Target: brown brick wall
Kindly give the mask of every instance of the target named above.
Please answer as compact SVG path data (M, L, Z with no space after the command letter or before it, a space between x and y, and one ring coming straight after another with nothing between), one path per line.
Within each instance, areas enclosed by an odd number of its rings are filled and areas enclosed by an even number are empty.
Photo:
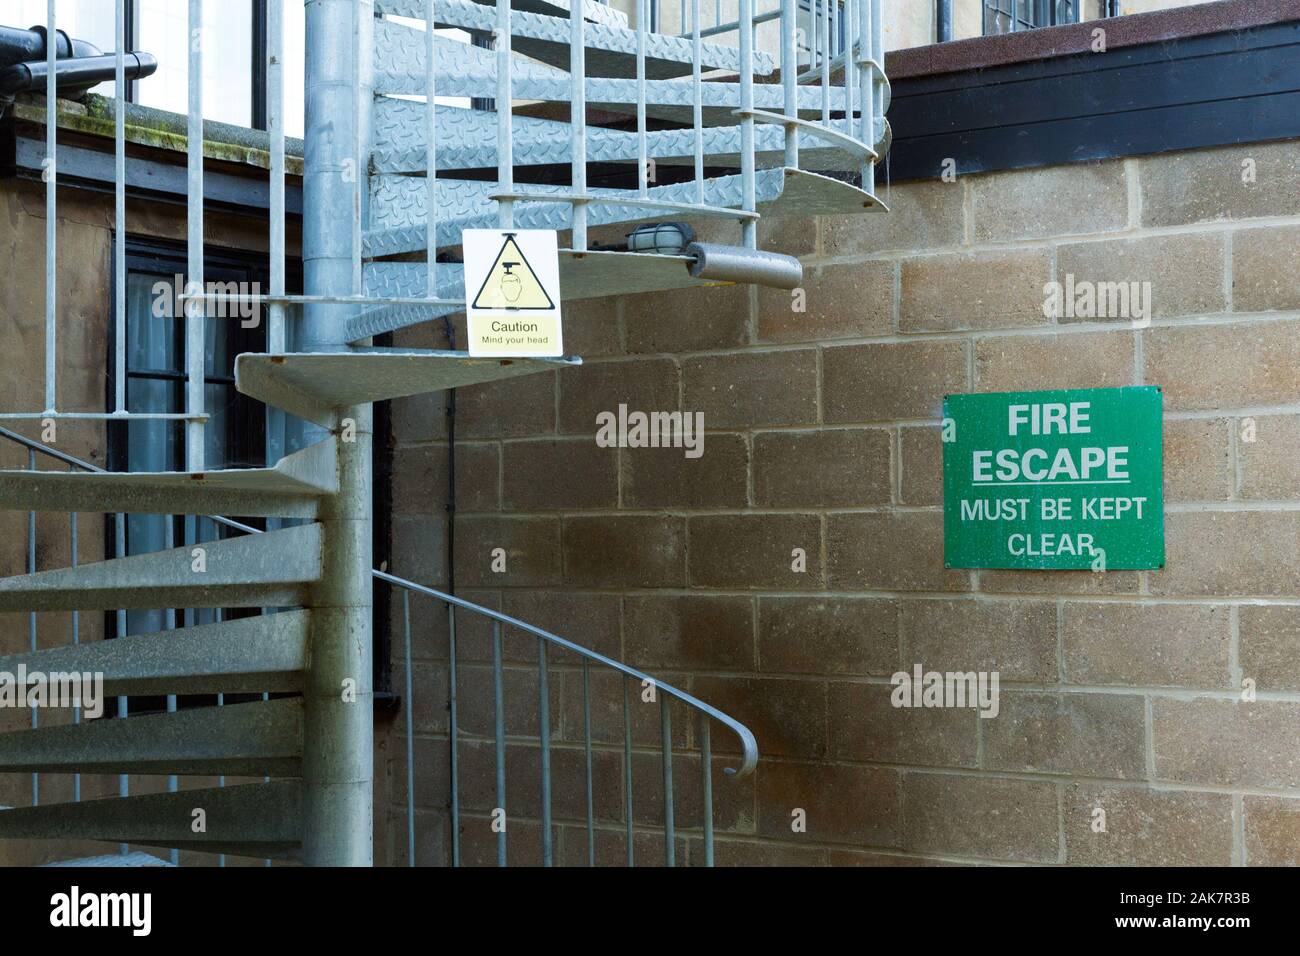
M734 715L754 730L763 758L752 780L714 779L720 864L983 861L1064 864L1294 864L1300 860L1300 311L1300 143L1283 143L902 185L887 191L890 215L764 222L769 246L798 250L806 264L806 312L792 312L790 293L740 287L566 305L566 333L584 368L463 390L458 397L456 562L462 592L641 667ZM1158 572L951 571L943 568L939 416L945 392L1132 385L1164 386L1168 567ZM558 858L585 861L581 763L581 672L552 654ZM622 861L622 701L617 682L593 674L599 860ZM1052 320L1042 315L1043 284L1071 272L1079 279L1152 282L1155 314L1148 328L1122 320ZM940 670L998 670L1001 713L982 720L972 710L894 709L888 675L919 663ZM690 461L679 451L596 448L594 415L623 403L640 410L704 411L705 455ZM658 710L633 697L636 852L645 863L660 860ZM418 742L419 790L421 854L441 860L448 846L445 719L426 711ZM491 747L483 739L463 746L461 791L466 859L491 860ZM699 863L697 735L676 713L679 860ZM510 757L512 855L537 860L536 755L522 741ZM510 637L507 720L536 731L536 647L530 638ZM481 735L487 699L486 635L465 626L461 705ZM441 439L397 429L397 450L423 480L446 481ZM427 611L416 644L429 678L446 680L441 624ZM401 858L405 760L395 739L389 752L395 861ZM490 548L509 552L507 573L489 571ZM424 559L398 546L397 574ZM721 727L714 730L715 754L735 750ZM794 810L807 811L807 832L790 829ZM790 570L794 548L805 550L806 571ZM424 529L419 540L436 549L441 531ZM1095 810L1106 811L1106 832L1093 832ZM1242 182L1244 160L1254 160L1256 181ZM1254 681L1255 701L1240 699L1244 680Z

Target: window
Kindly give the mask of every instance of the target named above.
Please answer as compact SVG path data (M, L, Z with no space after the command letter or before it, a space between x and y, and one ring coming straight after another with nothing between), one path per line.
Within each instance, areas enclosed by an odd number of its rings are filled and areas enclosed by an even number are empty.
M1080 0L983 0L983 31L985 35L1001 34L1047 26L1078 22Z
M183 249L132 241L128 246L127 273L126 341L127 408L132 412L182 412L185 407L185 322L174 302L177 275L183 288L186 259ZM264 349L265 324L246 330L238 319L210 318L205 323L205 403L210 417L205 433L206 465L211 468L259 467L265 462L265 424L262 406L234 390L233 362L236 354ZM184 471L184 422L175 420L139 420L110 425L108 467L115 471ZM205 517L130 514L126 520L126 554L141 554L224 538L228 530ZM126 612L126 633L138 634L258 613L254 610L176 609L140 609ZM262 265L237 258L213 255L205 263L205 280L213 282L265 282ZM132 710L157 708L157 701L132 702ZM116 637L116 615L109 614L109 634ZM109 547L115 547L113 522L108 523Z
M246 127L264 126L266 0L211 0L204 4L205 43L203 73L204 118ZM152 53L158 60L158 71L149 78L128 84L127 99L142 105L183 114L188 113L188 4L180 0L127 0L126 49ZM284 64L285 130L288 135L302 137L304 126L305 9L301 2L284 3ZM56 27L111 54L116 48L115 5L112 0L56 0ZM5 24L25 28L47 23L46 0L5 0L0 19ZM114 96L114 84L108 81L92 91L105 96Z

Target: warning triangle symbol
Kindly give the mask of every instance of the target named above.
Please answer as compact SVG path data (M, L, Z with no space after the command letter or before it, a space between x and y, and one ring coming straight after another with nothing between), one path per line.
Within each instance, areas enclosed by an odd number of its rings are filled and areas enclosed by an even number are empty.
M553 301L534 272L522 250L515 240L515 234L506 232L504 242L471 306L476 309L523 310L551 310L555 308Z

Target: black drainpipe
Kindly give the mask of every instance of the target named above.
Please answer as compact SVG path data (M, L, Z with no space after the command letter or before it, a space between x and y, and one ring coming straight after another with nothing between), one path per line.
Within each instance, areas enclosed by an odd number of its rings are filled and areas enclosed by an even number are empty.
M46 28L37 26L29 30L0 26L0 111L11 102L16 93L45 90L48 75ZM115 79L116 58L114 54L104 54L93 44L71 38L64 31L56 31L56 84L60 94L70 97L82 94L97 85ZM137 80L151 75L157 70L157 61L150 53L124 53L124 72L126 80Z
M936 42L947 42L953 40L952 0L936 0Z

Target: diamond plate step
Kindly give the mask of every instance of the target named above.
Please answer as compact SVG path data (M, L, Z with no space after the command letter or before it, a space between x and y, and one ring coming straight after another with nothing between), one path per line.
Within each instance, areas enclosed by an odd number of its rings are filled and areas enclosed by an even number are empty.
M512 50L565 71L570 65L571 26L568 19L519 11L511 16ZM584 30L586 74L590 77L636 77L637 31L614 25L590 24ZM386 19L375 24L376 62L407 73L424 71L425 31ZM646 76L652 79L682 76L692 73L692 40L665 34L646 33ZM470 0L437 0L436 11L438 26L491 34L496 30L497 10ZM701 71L724 70L738 73L741 62L737 46L701 42ZM423 19L425 6L422 0L385 3L386 12ZM757 50L753 58L755 74L768 75L776 68L772 56Z
M381 174L422 173L427 169L427 131L425 106L420 103L381 96L375 108L373 167ZM453 170L496 170L496 113L441 105L437 109L437 165L440 175ZM514 165L571 164L573 131L567 122L524 116L514 116ZM635 163L639 154L637 133L591 126L587 127L587 160L591 163ZM688 129L647 132L647 155L660 164L690 166L694 161L695 131ZM739 167L741 130L739 126L718 126L702 130L702 147L708 166ZM806 169L855 170L860 162L844 150L822 144L805 134L800 141L800 161ZM784 164L784 129L774 124L755 125L756 162L760 168Z
M181 629L47 649L0 658L0 672L15 674L22 665L28 673L102 673L106 696L227 693L301 692L306 664L310 612L301 610L231 620Z
M202 543L207 570L195 571L194 546L0 579L0 611L50 611L152 608L261 607L293 606L303 603L307 587L321 578L321 527L315 523L265 533Z
M0 471L0 508L13 510L169 514L219 514L237 516L315 517L321 498L337 493L337 457L335 443L331 438L282 459L274 468L231 470L196 473L174 472L142 473Z
M598 0L582 0L583 17L586 21L614 26L627 27L629 22L626 14ZM571 0L511 0L511 11L521 11L568 19L572 8ZM422 0L375 0L376 13L411 17L418 20L424 20L426 7ZM495 0L476 0L491 9L495 9Z
M355 405L432 392L580 364L580 358L522 359L472 358L465 352L369 348L335 353L243 354L236 358L236 382L239 392L317 423L333 428L341 410Z
M301 782L295 779L253 784L18 808L0 812L0 838L94 840L258 857L293 858L301 844ZM99 858L106 863L84 861L84 865L166 865L164 861L139 853L128 856L146 856L150 862L116 863L126 856ZM194 833L194 810L203 809L206 832ZM66 861L55 865L77 865L78 861Z
M48 726L0 735L0 772L206 774L300 776L302 763L303 705L299 697L116 719L99 719L79 724Z
M758 212L765 217L851 214L886 209L879 199L844 181L804 170L780 168L757 171L754 181ZM371 258L425 250L427 241L425 219L428 194L425 181L415 177L375 176L371 196L372 229L363 235L363 254ZM499 190L494 182L438 179L435 188L439 207L438 238L441 247L456 247L465 228L495 228L497 221L496 205L488 198ZM567 203L519 202L514 207L515 228L564 230L571 227L571 210ZM587 217L590 225L690 218L683 210L664 211L614 204L590 204ZM739 209L743 198L741 176L716 177L705 182L705 204ZM649 197L675 203L692 203L697 199L695 182L685 182L650 188ZM635 198L635 191L589 188L589 195ZM568 186L530 185L524 188L530 194L565 193Z
M384 21L376 21L375 93L390 95L425 95L427 80L424 62L425 42L424 33ZM479 97L496 87L496 53L443 36L435 38L436 69L435 80L438 96ZM512 65L512 80L515 99L569 102L572 96L571 78L565 70L529 60L517 59ZM649 79L645 85L649 116L690 123L693 114L694 85L689 78ZM635 114L638 82L627 77L586 77L587 106ZM740 102L740 85L736 82L708 81L700 86L705 125L734 125L740 121L733 113ZM782 111L785 93L778 83L755 83L753 88L755 109ZM799 114L808 120L822 116L822 89L802 85L797 91ZM828 92L831 111L844 110L844 91L836 86Z
M115 868L156 867L172 867L171 863L153 855L139 851L124 854L118 853L85 858L59 861L43 864L42 867Z
M559 250L561 296L564 301L605 297L614 293L624 295L716 284L691 277L688 268L693 260L687 256L620 252ZM350 321L348 327L349 341L356 341L440 318L463 310L458 307L401 305L375 308ZM364 265L365 294L378 297L409 298L427 294L427 266L423 263L397 262L374 262ZM439 298L463 299L463 266L459 263L439 263Z

